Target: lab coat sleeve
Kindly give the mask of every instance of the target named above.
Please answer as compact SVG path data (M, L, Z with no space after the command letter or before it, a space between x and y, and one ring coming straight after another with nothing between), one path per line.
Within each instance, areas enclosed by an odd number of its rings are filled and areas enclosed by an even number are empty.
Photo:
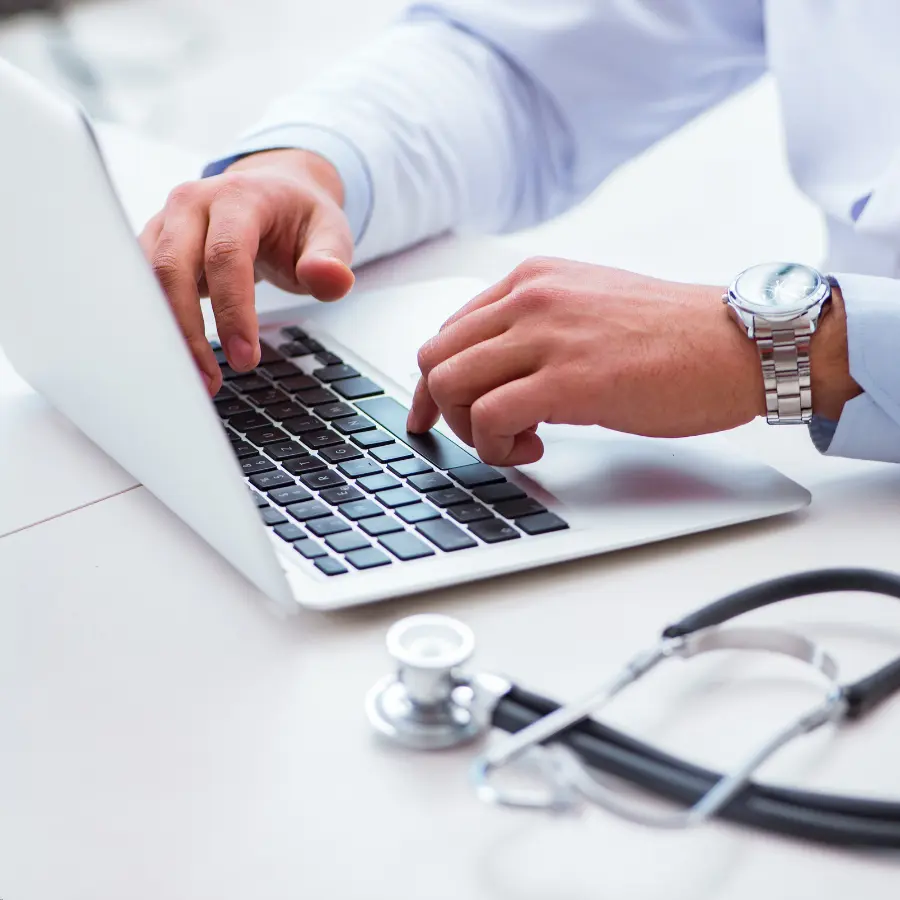
M831 456L895 462L900 462L900 280L874 276L835 274L845 304L850 374L864 392L846 403L837 424L815 421L810 429L813 441L820 450Z
M356 264L373 259L450 229L497 233L529 226L556 215L580 201L619 165L759 75L765 66L761 0L672 0L663 4L641 0L448 0L414 5L374 43L279 102L221 158L207 167L206 175L218 173L235 157L266 149L293 147L316 151L334 164L344 183L346 211L357 241Z

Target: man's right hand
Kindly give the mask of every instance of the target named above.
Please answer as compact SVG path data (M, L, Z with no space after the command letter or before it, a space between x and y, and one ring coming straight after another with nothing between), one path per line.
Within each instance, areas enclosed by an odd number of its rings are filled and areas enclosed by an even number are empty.
M155 271L212 395L221 387L221 372L206 338L199 298L210 296L220 339L231 368L245 372L257 366L260 354L255 301L255 282L263 278L289 292L309 294L323 301L339 299L349 291L355 279L350 268L354 243L343 208L343 188L336 169L324 159L306 151L275 150L244 157L219 176L185 184L172 191L163 210L147 224L139 241Z

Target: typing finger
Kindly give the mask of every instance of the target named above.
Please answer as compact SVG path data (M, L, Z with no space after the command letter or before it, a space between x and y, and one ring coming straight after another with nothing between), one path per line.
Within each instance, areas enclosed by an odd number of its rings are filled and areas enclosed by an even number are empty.
M543 454L543 443L535 432L537 424L550 420L552 407L551 387L546 379L533 375L503 385L478 399L471 408L471 416L474 444L481 458L490 465L505 466L523 465L537 461Z
M255 278L254 263L259 247L259 225L250 203L228 195L213 201L209 215L210 219L204 254L205 276L221 342L231 367L239 371L253 369L258 363L260 355L258 325L255 308Z
M197 280L203 264L203 251L207 228L207 217L201 204L172 202L160 227L155 247L150 254L151 263L194 358L205 377L209 391L215 393L221 385L221 373L205 335L205 329L197 286Z
M422 376L417 383L410 412L407 423L407 429L412 433L423 433L434 427L440 417L440 411L429 392L426 379Z
M319 300L328 301L339 299L346 295L353 286L355 278L350 267L353 251L353 241L346 218L338 207L331 205L317 208L306 232L295 272L298 283Z

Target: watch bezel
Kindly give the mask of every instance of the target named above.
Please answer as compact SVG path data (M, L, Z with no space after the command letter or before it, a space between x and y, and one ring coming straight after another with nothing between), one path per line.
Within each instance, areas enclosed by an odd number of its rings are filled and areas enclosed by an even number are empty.
M736 276L728 290L728 302L741 312L767 321L778 322L785 322L797 319L821 304L830 294L831 286L827 278L814 267L799 263L772 262L757 264L744 270ZM737 285L748 272L761 267L777 267L786 265L801 266L814 274L817 280L816 286L802 303L788 307L757 304L739 292Z

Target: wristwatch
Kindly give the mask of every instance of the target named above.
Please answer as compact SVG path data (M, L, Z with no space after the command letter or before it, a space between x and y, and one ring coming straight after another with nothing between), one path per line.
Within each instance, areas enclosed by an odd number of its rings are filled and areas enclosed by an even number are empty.
M738 324L757 345L762 365L766 393L767 420L769 424L806 424L812 420L812 397L810 373L810 340L830 305L833 281L813 268L802 264L779 262L755 265L739 274L722 298Z

